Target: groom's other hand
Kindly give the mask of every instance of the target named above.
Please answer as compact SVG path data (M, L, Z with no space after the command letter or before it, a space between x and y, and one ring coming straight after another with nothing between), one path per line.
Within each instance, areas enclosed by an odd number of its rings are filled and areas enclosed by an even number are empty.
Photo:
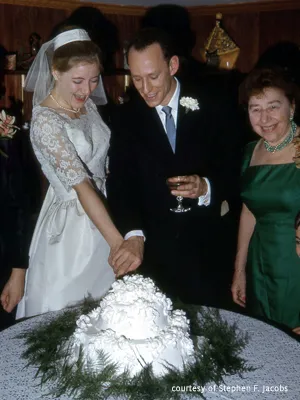
M144 246L144 238L140 236L133 236L124 241L117 251L111 253L109 258L109 262L112 266L115 273L117 277L124 275L137 269L141 264L143 260Z
M189 198L194 199L201 197L207 193L208 187L205 179L195 174L195 175L178 176L174 177L168 179L168 181L180 184L176 189L171 191L171 194L175 196L181 196L185 198Z

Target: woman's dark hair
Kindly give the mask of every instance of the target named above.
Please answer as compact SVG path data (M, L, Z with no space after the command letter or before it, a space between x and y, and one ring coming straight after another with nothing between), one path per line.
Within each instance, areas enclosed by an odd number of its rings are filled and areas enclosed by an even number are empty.
M56 49L53 55L52 62L52 67L60 72L66 72L79 63L97 63L102 70L101 51L97 45L92 41L75 41L66 44ZM69 26L62 29L59 33L74 29L79 29L75 26Z
M293 42L287 41L280 41L269 47L265 51L260 57L256 65L257 68L265 68L272 67L276 66L281 68L290 74L298 85L300 84L300 51L299 44Z
M241 85L239 89L239 103L245 106L248 105L249 100L251 96L256 95L263 93L266 89L270 88L274 88L282 90L285 95L291 103L295 102L297 104L299 100L299 90L300 90L298 86L289 75L289 74L282 69L278 67L274 67L272 68L256 68L250 72L244 81Z
M146 28L139 31L133 38L129 43L127 47L127 57L128 59L128 54L131 49L135 49L137 51L142 51L154 44L158 44L161 48L166 62L169 62L171 58L175 55L175 50L173 40L171 36L165 31L161 29L157 28Z
M294 224L295 231L296 230L299 228L300 224L300 210L296 216Z

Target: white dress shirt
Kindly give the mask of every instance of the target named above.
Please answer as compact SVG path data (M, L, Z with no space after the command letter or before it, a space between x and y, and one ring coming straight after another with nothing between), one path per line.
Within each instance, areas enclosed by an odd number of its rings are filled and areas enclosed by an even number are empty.
M180 89L180 84L176 77L176 88L174 93L168 105L172 109L171 112L175 123L175 127L177 127L177 119L179 103ZM204 177L203 179L206 181L207 187L207 192L203 195L198 198L198 206L209 206L211 199L211 188L210 183L208 179ZM163 105L159 105L155 107L163 126L166 132L166 114L162 111ZM145 237L141 230L134 230L129 232L125 236L125 240L133 236L141 236Z

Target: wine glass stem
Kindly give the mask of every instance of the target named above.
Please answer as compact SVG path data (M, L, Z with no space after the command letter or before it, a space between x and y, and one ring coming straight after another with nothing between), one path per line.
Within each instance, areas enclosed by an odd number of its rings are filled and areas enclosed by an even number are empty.
M176 199L178 203L177 208L177 209L181 209L182 207L182 203L183 197L181 196L177 196Z

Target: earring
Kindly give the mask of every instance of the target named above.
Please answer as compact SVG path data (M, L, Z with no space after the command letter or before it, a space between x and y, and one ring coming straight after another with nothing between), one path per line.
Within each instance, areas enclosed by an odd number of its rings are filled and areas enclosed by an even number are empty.
M53 74L53 77L56 82L58 79L57 75Z
M291 123L293 121L294 115L292 113L290 116L290 119L289 119Z

